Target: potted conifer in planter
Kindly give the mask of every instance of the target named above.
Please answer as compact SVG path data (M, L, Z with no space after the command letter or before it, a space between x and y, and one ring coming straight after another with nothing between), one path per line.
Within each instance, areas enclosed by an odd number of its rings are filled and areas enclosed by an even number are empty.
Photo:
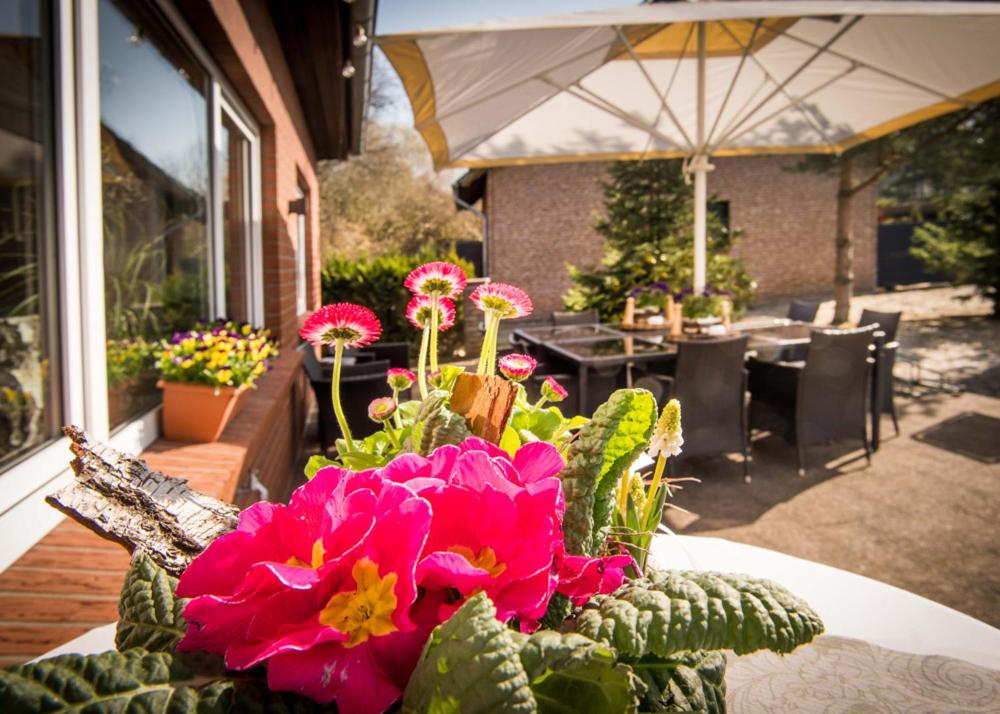
M269 331L229 321L219 321L209 325L197 325L192 331L175 333L163 346L158 365L163 379L157 384L163 391L163 433L166 438L179 441L210 442L218 438L231 418L237 413L242 396L268 368L268 362L279 353L276 344L269 339Z

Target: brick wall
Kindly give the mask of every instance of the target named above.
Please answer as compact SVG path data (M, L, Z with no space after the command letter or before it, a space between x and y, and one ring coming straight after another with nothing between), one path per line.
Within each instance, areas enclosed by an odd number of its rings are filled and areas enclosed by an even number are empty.
M485 201L489 230L487 252L491 279L515 283L530 292L539 312L561 309L561 296L570 286L566 265L582 267L600 263L602 238L593 230L594 214L603 208L602 184L608 165L598 162L495 168L488 173ZM709 175L709 194L718 200L729 200L731 226L745 231L734 252L743 258L757 283L759 297L830 293L832 289L837 184L837 174L798 173L784 170L796 157L715 158L716 170ZM875 286L877 214L875 201L878 190L874 186L854 198L855 277L857 290L871 289Z

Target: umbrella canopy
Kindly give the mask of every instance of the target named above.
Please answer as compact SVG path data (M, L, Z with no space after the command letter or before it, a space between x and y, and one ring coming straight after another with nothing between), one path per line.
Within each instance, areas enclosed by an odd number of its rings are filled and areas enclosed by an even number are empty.
M1000 94L1000 3L944 2L841 2L792 0L654 4L526 21L512 21L378 38L380 46L397 71L412 103L415 126L426 141L437 167L483 167L567 161L686 157L695 180L695 290L704 288L706 176L710 157L784 153L840 153L858 144L948 112L968 107Z

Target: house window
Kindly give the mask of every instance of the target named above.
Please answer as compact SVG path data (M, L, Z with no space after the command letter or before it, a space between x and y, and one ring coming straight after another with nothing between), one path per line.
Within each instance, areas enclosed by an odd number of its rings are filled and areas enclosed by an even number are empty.
M221 119L220 191L222 200L222 223L224 278L224 312L229 318L243 322L250 322L252 311L252 293L249 278L252 269L251 160L251 141L240 127L237 120L224 110Z
M122 4L101 0L99 9L101 142L105 275L105 307L108 356L109 417L112 428L158 404L154 361L145 355L156 341L210 317L209 164L207 75L143 3Z
M51 3L32 0L0 0L0 71L3 77L0 98L0 472L54 438L62 421L58 327L58 302L54 231L53 175L54 159L52 35Z
M296 190L296 263L297 315L301 315L307 311L307 217L308 205L305 191L299 186Z

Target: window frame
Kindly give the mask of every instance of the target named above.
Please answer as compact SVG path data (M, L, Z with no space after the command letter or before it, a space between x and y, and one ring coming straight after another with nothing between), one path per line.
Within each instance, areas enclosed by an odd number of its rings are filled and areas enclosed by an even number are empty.
M104 247L101 177L99 24L97 0L53 0L51 23L52 43L54 164L52 197L56 254L58 328L61 380L60 391L64 423L83 426L92 438L126 452L139 453L159 437L158 406L111 431L108 411L103 251ZM238 126L250 149L248 192L250 220L247 251L246 279L251 322L262 325L265 317L263 279L261 151L261 130L226 78L170 0L153 0L155 7L209 76L208 109L210 198L208 229L212 249L211 284L213 318L225 315L225 296L218 141L223 112ZM68 438L60 435L0 472L0 572L61 520L63 516L44 502L45 495L70 482Z

